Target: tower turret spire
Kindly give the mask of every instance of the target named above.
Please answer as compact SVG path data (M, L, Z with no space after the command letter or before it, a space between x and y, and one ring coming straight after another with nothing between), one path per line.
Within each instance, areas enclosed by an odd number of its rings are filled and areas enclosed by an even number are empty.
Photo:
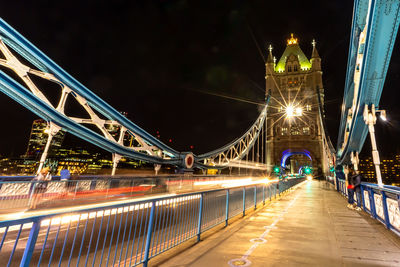
M272 50L273 48L271 44L270 44L268 48L269 52L267 60L266 64L267 62L267 64L270 63L274 63L273 57L274 58L272 55Z
M310 60L312 69L319 71L321 70L321 59L319 55L316 46L316 42L314 38L312 42L313 43L311 43L313 47L312 55Z
M320 58L320 57L317 50L316 46L316 42L314 38L312 42L313 49L312 54L312 58Z

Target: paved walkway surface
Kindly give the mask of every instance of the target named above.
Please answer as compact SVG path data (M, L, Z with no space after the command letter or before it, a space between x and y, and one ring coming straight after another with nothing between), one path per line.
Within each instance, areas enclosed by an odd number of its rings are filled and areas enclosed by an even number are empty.
M179 253L173 251L157 259L157 257L149 262L149 266L178 267L188 266L192 267L235 266L400 266L400 237L387 230L382 224L372 219L368 214L348 209L344 198L324 182L313 181L306 182L278 200L273 201L264 207L240 220L235 221L231 225L212 234L205 234L201 242L188 246L184 249L180 249Z

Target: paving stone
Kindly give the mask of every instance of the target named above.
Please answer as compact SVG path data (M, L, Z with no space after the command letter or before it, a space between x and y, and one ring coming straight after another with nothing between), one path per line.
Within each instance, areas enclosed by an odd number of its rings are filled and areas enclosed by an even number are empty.
M222 228L198 243L191 246L173 257L165 254L163 260L152 259L149 263L150 266L187 267L196 267L231 266L227 263L232 260L244 260L252 263L248 266L400 266L400 237L395 236L381 224L364 212L358 212L347 208L347 200L334 190L327 190L323 182L313 181L304 183L292 192L262 208L258 212L252 213L247 217L237 220L226 228ZM260 237L265 238L265 243L261 242ZM251 239L256 239L257 243L252 242Z

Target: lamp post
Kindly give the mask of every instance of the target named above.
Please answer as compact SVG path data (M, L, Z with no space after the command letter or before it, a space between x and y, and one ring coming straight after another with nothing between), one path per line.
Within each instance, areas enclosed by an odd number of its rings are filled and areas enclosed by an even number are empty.
M368 127L371 141L373 162L375 166L377 178L378 185L379 187L383 187L382 177L381 175L380 166L380 162L379 153L377 149L374 126L376 123L376 112L380 112L382 120L386 120L386 111L384 110L376 110L374 105L373 103L370 110L367 104L365 106L363 115L365 123L369 126Z
M58 133L61 128L61 127L50 121L50 123L49 121L46 128L44 131L47 135L48 133L48 137L45 148L44 149L39 162L39 166L36 173L39 174L42 169L47 158L48 152L50 148L51 143L54 136Z

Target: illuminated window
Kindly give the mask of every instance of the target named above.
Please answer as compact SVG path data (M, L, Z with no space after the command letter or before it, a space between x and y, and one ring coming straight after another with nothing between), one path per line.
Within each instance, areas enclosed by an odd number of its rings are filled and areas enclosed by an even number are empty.
M303 127L303 134L305 135L309 135L310 133L310 128L308 127Z
M287 135L288 133L288 128L284 127L283 127L281 131L282 136L283 135Z
M311 105L307 104L306 107L306 111L311 111L312 110Z
M293 135L300 135L300 131L298 127L296 126L294 126L290 128L290 134Z

